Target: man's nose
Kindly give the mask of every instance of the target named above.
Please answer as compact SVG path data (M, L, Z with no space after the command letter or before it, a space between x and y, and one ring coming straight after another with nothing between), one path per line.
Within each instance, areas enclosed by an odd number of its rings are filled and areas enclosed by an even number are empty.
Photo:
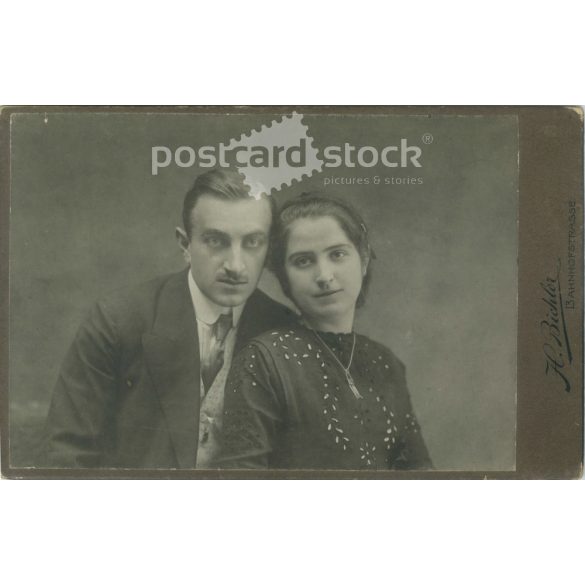
M228 254L224 261L223 267L226 271L231 274L240 275L244 273L246 268L243 258L241 246L232 246L229 250Z

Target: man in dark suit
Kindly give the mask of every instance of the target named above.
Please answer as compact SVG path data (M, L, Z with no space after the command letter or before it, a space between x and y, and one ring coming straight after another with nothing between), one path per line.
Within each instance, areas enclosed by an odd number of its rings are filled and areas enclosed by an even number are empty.
M114 294L96 304L80 328L63 364L54 393L47 421L48 464L53 467L176 468L205 468L214 455L221 426L224 386L232 356L248 339L270 328L286 325L293 317L292 313L256 288L266 259L274 210L273 200L264 197L252 198L237 172L214 170L199 176L185 198L183 208L183 227L176 230L177 239L190 268Z

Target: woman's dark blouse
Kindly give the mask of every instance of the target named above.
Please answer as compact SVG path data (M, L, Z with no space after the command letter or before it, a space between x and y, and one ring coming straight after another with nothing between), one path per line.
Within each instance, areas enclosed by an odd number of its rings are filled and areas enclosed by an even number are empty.
M432 465L412 408L406 384L404 366L386 347L356 333L355 349L350 371L362 398L356 398L350 389L344 372L313 331L299 325L289 329L269 331L253 339L235 358L225 387L222 451L217 463L221 468L327 469L430 469ZM347 365L350 359L353 334L320 333L318 333L342 364Z

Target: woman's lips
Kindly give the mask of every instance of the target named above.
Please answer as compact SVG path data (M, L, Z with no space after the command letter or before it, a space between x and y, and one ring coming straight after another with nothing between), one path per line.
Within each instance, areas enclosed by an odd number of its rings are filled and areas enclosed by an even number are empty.
M339 290L329 291L325 291L314 295L315 297L320 298L330 296L342 291L342 289L337 289Z

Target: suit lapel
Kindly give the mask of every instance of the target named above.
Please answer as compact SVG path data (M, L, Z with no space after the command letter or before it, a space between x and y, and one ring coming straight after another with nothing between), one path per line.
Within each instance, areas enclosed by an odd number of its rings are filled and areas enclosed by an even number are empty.
M245 345L247 341L269 329L283 326L292 322L295 318L292 312L279 305L259 289L256 289L247 302L241 318L234 351L234 356Z
M262 331L263 324L262 322L263 314L259 307L262 303L260 298L261 292L256 290L248 300L243 311L238 329L234 350L234 356L238 353L246 342Z
M167 422L169 432L180 468L195 468L198 437L200 398L200 374L199 351L195 315L188 287L187 271L171 276L162 288L157 305L155 319L152 331L143 335L143 345L147 367L159 397Z

